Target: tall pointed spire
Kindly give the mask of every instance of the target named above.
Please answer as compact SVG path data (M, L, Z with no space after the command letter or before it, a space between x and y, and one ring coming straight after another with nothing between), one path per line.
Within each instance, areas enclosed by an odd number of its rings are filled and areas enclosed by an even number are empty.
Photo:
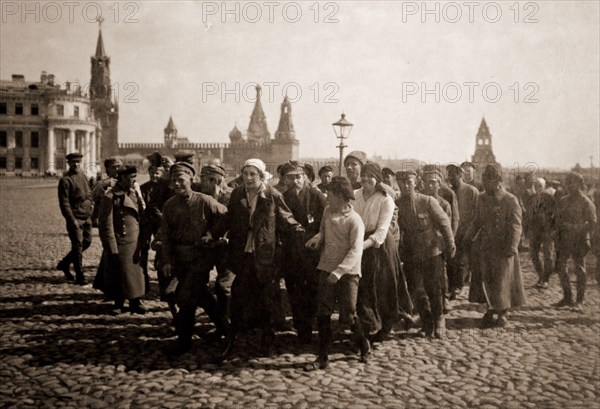
M257 83L256 90L257 92L255 105L251 116L250 121L247 132L248 139L249 141L264 142L268 143L270 140L270 133L267 126L266 117L263 110L260 98L261 98L261 87Z
M474 154L472 158L472 162L478 165L480 169L484 168L486 164L496 164L496 160L492 148L492 136L484 117L482 119L476 137L476 145Z
M275 133L275 139L288 139L295 140L295 132L291 114L292 110L291 104L287 95L286 95L281 105L281 109L279 125L277 130Z
M489 130L489 129L484 117L483 116L477 135L479 137L487 137L491 136Z
M103 42L102 33L102 23L105 19L101 16L97 18L97 22L99 23L99 32L95 56L97 58L102 58L106 56L106 55Z

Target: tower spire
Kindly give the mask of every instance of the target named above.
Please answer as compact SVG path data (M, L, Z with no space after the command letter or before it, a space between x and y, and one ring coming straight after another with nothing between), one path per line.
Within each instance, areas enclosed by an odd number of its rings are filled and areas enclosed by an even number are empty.
M102 58L106 56L106 55L103 42L102 33L102 23L104 20L104 18L100 16L95 20L98 22L99 26L99 32L95 56L97 58Z
M250 141L263 142L268 143L270 140L270 133L267 126L266 117L263 110L260 98L261 98L261 87L257 84L256 88L256 92L257 92L255 105L251 116L250 121L247 132L249 142Z

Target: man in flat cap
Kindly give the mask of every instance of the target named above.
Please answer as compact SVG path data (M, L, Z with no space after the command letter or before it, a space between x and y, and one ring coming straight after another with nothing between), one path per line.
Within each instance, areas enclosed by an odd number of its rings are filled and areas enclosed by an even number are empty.
M409 290L421 317L425 335L442 339L445 328L443 313L444 260L442 255L444 251L447 258L453 258L456 251L451 226L450 219L435 198L415 192L417 173L412 170L396 172L396 178L402 194L397 202L399 213L399 222L401 234L400 253L406 271Z
M72 153L66 156L69 170L60 180L58 186L58 192L59 206L66 223L68 235L71 242L71 251L58 263L57 268L63 272L67 280L72 281L74 278L70 271L70 266L72 263L76 274L75 284L85 285L86 283L82 267L83 252L90 246L92 238L91 233L92 226L91 219L93 204L91 190L86 176L81 169L82 154Z
M284 252L287 256L283 260L283 271L293 316L294 324L300 343L310 344L312 340L312 327L317 307L316 303L319 278L317 271L319 256L318 252L305 248L305 242L319 232L323 212L326 206L326 199L320 191L310 185L309 181L305 179L305 167L301 162L290 161L281 168L287 184L287 189L283 197L294 217L302 226L305 230L304 235L298 235L290 236L290 240L284 243Z
M463 182L469 184L477 188L479 192L483 192L483 186L480 182L476 181L475 176L476 167L474 163L467 161L461 163L460 167L462 168L463 172Z
M585 186L583 176L576 172L572 172L565 178L565 188L567 195L561 198L558 203L556 215L557 253L556 269L559 275L563 292L563 299L556 304L557 307L574 306L581 312L584 299L587 276L586 275L584 258L591 248L590 238L597 225L596 209L593 203L585 194ZM576 294L576 304L574 304L567 267L567 261L571 256L575 265L577 279Z
M318 174L320 182L316 187L320 190L322 194L327 195L327 188L333 177L333 169L330 165L325 165L319 169Z
M532 184L534 193L530 199L524 219L524 227L525 233L530 241L530 253L534 267L538 275L538 280L537 287L541 289L547 288L549 279L554 269L554 263L552 259L553 247L553 235L555 215L556 202L552 194L546 190L546 182L544 178L539 177L534 179ZM540 259L540 250L543 255L543 259Z
M215 287L216 296L219 308L225 319L229 320L230 312L231 287L235 276L227 266L225 261L226 251L226 239L215 241L215 245L211 252L213 257L213 264L216 268L217 272ZM228 205L232 189L224 183L226 172L222 166L215 164L209 164L201 167L200 180L200 192L212 197L224 206Z
M519 262L518 249L522 229L521 224L522 215L520 206L517 198L505 190L502 184L502 176L499 170L493 165L487 165L482 175L482 180L485 192L479 195L475 217L466 234L466 240L472 240L478 233L480 237L480 263L482 284L488 308L481 322L481 326L485 328L495 325L503 327L507 324L507 313L510 308L519 307L525 303L525 297ZM494 314L498 315L497 322L492 321Z
M192 191L192 181L195 175L194 166L186 162L176 162L170 169L171 180L175 195L164 204L159 239L162 244L162 268L167 277L174 276L178 281L175 296L179 309L176 317L178 338L176 344L167 352L175 357L189 351L194 330L196 308L201 306L215 325L218 333L227 334L228 325L224 317L219 311L216 300L208 288L209 276L213 264L209 246L213 239L213 232L218 231L219 225L228 209L208 195ZM217 232L214 237L219 237Z
M457 197L459 216L459 222L455 238L457 249L457 254L451 261L448 266L449 293L453 299L461 292L465 282L469 282L469 263L471 248L470 242L465 241L465 235L470 224L474 218L479 195L479 191L474 186L463 181L464 170L461 167L454 164L448 164L446 168L449 182Z
M165 170L162 164L162 156L157 152L148 156L149 163L148 172L150 180L140 186L140 191L146 205L140 234L141 252L141 259L140 263L143 269L147 286L146 289L149 290L148 257L152 236L156 237L162 218L162 206L173 194L169 186L169 182L164 178Z
M143 271L140 265L140 249L139 234L144 210L141 196L135 188L137 173L137 167L130 165L120 166L117 172L117 182L114 187L105 193L101 200L99 214L99 234L106 254L105 258L104 279L105 291L109 297L115 301L115 310L124 311L124 301L129 299L129 312L143 315L146 311L142 305L140 300L146 291L146 287Z

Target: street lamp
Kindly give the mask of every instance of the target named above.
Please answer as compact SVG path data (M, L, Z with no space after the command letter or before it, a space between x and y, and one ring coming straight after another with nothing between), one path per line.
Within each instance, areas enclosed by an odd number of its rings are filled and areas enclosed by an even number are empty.
M349 137L353 126L353 124L349 122L345 119L345 113L342 113L340 120L332 124L336 137L340 139L340 144L336 147L340 149L339 168L339 174L341 177L342 173L343 149L348 146L344 144L344 139Z

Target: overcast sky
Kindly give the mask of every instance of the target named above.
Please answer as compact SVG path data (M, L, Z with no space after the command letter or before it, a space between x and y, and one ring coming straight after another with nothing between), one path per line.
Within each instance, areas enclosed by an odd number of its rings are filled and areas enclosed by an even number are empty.
M90 56L94 53L99 29L93 18L102 12L104 45L111 60L111 79L118 95L120 109L119 142L160 142L170 114L180 133L194 142L228 142L228 134L235 124L245 132L254 102L254 82L263 86L263 105L272 136L276 130L285 87L293 103L293 119L302 157L336 157L336 140L331 126L343 111L354 125L348 146L388 158L410 158L440 162L463 161L473 155L475 135L483 116L491 129L494 153L503 165L535 163L542 167L571 167L577 162L589 167L591 154L597 167L599 163L600 118L599 1L477 2L426 2L393 1L281 2L228 2L229 15L221 2L57 2L2 2L2 23L0 27L1 77L8 80L12 74L24 74L28 80L39 79L42 69L54 74L59 82L78 81L84 85L90 81Z

